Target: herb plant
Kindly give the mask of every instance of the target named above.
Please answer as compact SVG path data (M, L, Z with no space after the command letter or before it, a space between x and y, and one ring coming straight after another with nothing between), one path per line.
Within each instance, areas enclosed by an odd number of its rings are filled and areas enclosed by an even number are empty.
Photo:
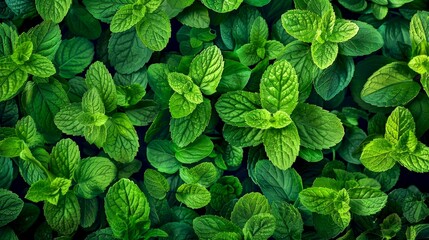
M429 2L423 0L59 0L0 0L0 239L183 239L231 240L270 239L429 239L428 174L429 170L428 123L429 112Z

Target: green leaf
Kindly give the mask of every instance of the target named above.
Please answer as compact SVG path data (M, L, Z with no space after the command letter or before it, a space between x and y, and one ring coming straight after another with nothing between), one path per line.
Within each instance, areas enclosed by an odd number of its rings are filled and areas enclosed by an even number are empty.
M0 213L2 217L1 216L0 223L0 227L6 226L9 223L16 219L20 213L23 208L24 204L24 202L14 193L8 190L4 189L0 189Z
M410 111L403 107L397 107L390 115L387 120L385 129L385 138L388 142L394 146L396 146L402 137L409 132L415 133L415 125L413 117Z
M211 114L211 105L209 99L204 99L203 103L199 104L193 112L187 116L182 118L172 118L170 123L170 127L171 137L174 143L180 147L184 147L191 143L201 135L204 131L208 125L210 120Z
M131 4L135 2L134 0L83 0L83 2L90 13L96 18L104 22L109 23L110 23L114 15L120 7L125 5L127 4Z
M85 7L79 4L73 4L70 9L65 19L67 25L70 32L77 36L85 37L86 38L92 40L98 39L101 35L102 31L101 25L99 21L91 15Z
M270 213L261 213L251 217L246 223L243 228L244 237L246 238L253 239L267 239L273 235L276 227L276 220L274 216Z
M180 178L186 183L191 184L196 183L201 185L205 187L209 187L210 186L217 181L220 176L218 170L213 163L209 162L203 162L189 169L183 166L180 170Z
M250 193L246 194L240 198L234 206L234 208L231 214L231 221L238 226L242 228L244 227L246 223L252 216L263 213L270 213L270 206L267 199L261 193L255 192Z
M315 105L303 103L299 104L291 116L292 119L298 129L300 140L301 138L301 146L312 149L327 149L334 146L340 142L344 135L344 129L339 118L335 115Z
M282 60L274 63L274 64L267 68L262 77L260 86L260 90L262 107L274 113L280 110L285 112L289 114L293 111L298 103L298 79L294 69L293 68L290 63L284 60Z
M193 84L192 79L188 76L182 73L174 72L170 72L172 73L168 73L168 83L169 85L173 90L174 91L182 95L187 92L191 91ZM201 97L202 99L202 94Z
M145 45L150 49L154 51L160 51L164 49L167 45L171 36L171 26L170 21L167 15L162 11L156 11L156 12L148 14L143 18L143 20L138 23L136 27L138 36Z
M85 93L82 98L82 110L85 112L79 116L78 120L81 124L88 125L96 124L96 123L97 117L96 119L97 114L102 115L104 115L105 111L105 108L99 93L97 89L96 88L92 88L86 92ZM98 125L103 125L104 123L96 125L100 126Z
M274 236L277 239L290 239L295 240L302 239L303 228L304 223L300 213L297 208L290 204L281 200L280 202L273 202L271 208L272 206L272 213L276 219L276 226Z
M368 55L378 50L383 47L384 43L383 38L379 32L374 27L367 23L358 21L351 21L359 27L359 30L355 36L349 40L345 42L339 43L339 54L347 56L361 56Z
M358 12L362 11L366 9L368 5L366 1L364 0L339 0L338 2L343 6L348 9L354 12Z
M237 48L236 53L241 63L245 65L246 66L250 66L255 64L258 63L261 59L257 52L258 48L252 43L242 45L238 50ZM262 57L265 57L265 53L263 54L264 56ZM264 50L265 50L265 48L261 48Z
M314 87L316 91L324 100L328 101L334 98L338 94L346 88L351 81L355 72L355 66L352 57L345 57L340 55L332 65L326 69L325 69L315 78L314 83Z
M392 168L396 163L393 157L393 150L392 145L388 141L383 138L376 138L365 146L361 155L360 160L363 165L371 171L376 172L383 172L388 170Z
M266 160L260 160L256 163L255 170L255 176L257 183L265 197L271 202L280 201L293 202L297 200L299 192L302 191L303 187L302 181L300 175L292 168L285 170L281 170L273 165L272 163Z
M404 204L403 209L403 214L406 219L411 223L417 223L423 220L429 216L429 209L428 207L423 200L416 200L414 201L409 201Z
M10 64L13 64L6 66L10 68L5 71L2 69L0 69L0 102L3 101L10 99L16 95L27 80L28 76L28 74L24 71L20 69L13 63ZM5 66L3 61L1 61L1 59L5 60L10 58L3 57L5 58L0 58L0 61L1 65L3 65L1 68Z
M84 198L89 199L93 198L99 195L105 191L105 190L116 177L117 173L117 169L115 165L108 159L103 157L92 157L81 160L74 174L74 178L77 184L75 185L74 189L77 195Z
M110 187L105 198L105 211L107 219L115 237L125 239L136 239L149 229L150 222L149 217L150 209L149 204L144 194L137 185L128 179L123 178Z
M41 17L45 20L50 20L54 22L55 23L60 23L64 18L67 14L72 2L72 0L56 0L52 1L46 0L36 0L35 2L36 8Z
M271 114L268 110L264 109L256 109L249 112L248 112L244 115L245 123L249 126L253 128L262 129L267 129L271 127L271 121L270 123L271 118Z
M27 199L36 202L45 201L50 204L57 205L59 200L61 196L66 195L72 183L70 179L60 178L56 178L51 181L43 179L36 182L32 184L25 197Z
M21 42L19 41L17 45L14 50L13 54L10 56L13 61L18 65L21 65L28 61L32 54L33 50L33 45L31 41L24 41L27 40L24 38L25 40L21 40L26 42Z
M210 46L197 55L191 62L189 72L189 76L193 79L194 83L198 85L203 93L206 95L210 95L214 94L219 83L220 82L224 67L223 57L219 48L215 46Z
M191 7L187 8L178 15L177 18L183 25L188 26L194 28L208 28L210 23L210 19L208 9L204 6L201 4L197 2L195 2Z
M423 11L422 12L418 12L411 17L410 28L410 35L412 51L412 56L421 55L428 55L429 53L429 42L428 44L429 38L428 29L429 29L427 25L429 21L428 22L427 16L428 18L428 13Z
M37 129L34 120L30 117L32 116L28 116L21 118L16 124L15 129L16 135L23 140L24 140L27 146L32 147L39 145L43 145L44 140L42 136L37 132Z
M107 154L115 160L122 163L127 163L132 161L136 157L139 146L138 138L137 133L129 119L125 114L121 113L116 113L106 122L107 134L107 138L103 148Z
M61 109L55 116L54 120L55 124L63 133L74 136L82 136L83 134L84 129L84 125L80 124L78 120L77 119L82 112L82 108L80 103L73 103L61 108Z
M91 199L85 199L79 198L78 201L79 201L79 205L81 209L81 219L80 224L83 228L87 228L92 226L95 222L97 218L99 207L98 199L95 198Z
M223 13L230 12L237 9L243 1L244 0L234 0L230 1L224 0L217 1L213 0L202 0L201 2L208 8L214 11L219 13Z
M311 51L313 62L321 69L325 69L333 64L337 57L338 53L338 44L333 42L328 42L320 43L316 41L312 43L311 47Z
M3 166L0 170L0 188L7 189L9 189L14 177L13 175L14 173L14 168L12 164L12 160L8 158L4 157L0 157L0 165Z
M347 191L350 197L350 211L355 214L359 215L364 216L372 215L380 211L386 205L387 201L387 195L380 190L369 188L360 187L358 188L352 188Z
M428 72L429 70L429 57L425 55L419 55L414 57L413 57L408 64L409 67L414 71L420 74L423 74Z
M116 104L117 98L116 87L112 77L105 65L101 62L97 61L90 66L86 73L85 77L85 81L88 87L88 88L95 87L100 95L103 101L107 113L111 112L116 109Z
M263 47L268 39L268 26L266 22L262 17L258 17L253 23L250 34L250 42L258 47Z
M119 9L115 14L112 19L110 26L110 29L112 33L116 33L125 31L129 29L135 25L141 20L143 19L144 15L145 14L137 14L135 9L134 9L137 4L135 5L130 4L120 7Z
M57 128L54 122L54 118L61 108L69 104L69 100L66 92L59 81L53 80L48 83L40 83L28 82L23 92L21 100L25 110L25 112L31 116L35 122L38 130L43 136L46 141L54 143L59 140L61 132ZM76 118L76 115L72 117Z
M329 41L338 43L345 42L349 40L355 36L359 30L359 29L358 25L350 21L342 19L337 19L334 26L333 31L328 37Z
M137 35L135 28L119 33L113 33L109 39L108 50L108 58L112 66L119 72L125 74L131 73L136 71L142 68L150 59L152 55L152 50L148 49L143 43Z
M280 169L285 170L291 167L299 153L300 140L297 128L293 122L287 126L281 129L269 129L264 132L263 141L265 149L269 159L274 165Z
M196 209L201 208L209 204L209 203L211 199L211 195L209 191L201 185L199 184L185 184L187 183L180 185L176 192L176 197L179 202L183 203L188 207L192 209Z
M50 164L50 169L56 176L61 177L68 179L71 179L79 163L80 159L80 152L77 144L73 140L69 139L61 139L55 146L52 150Z
M319 214L326 215L331 214L335 212L335 207L334 203L338 195L337 191L328 188L320 187L313 187L302 190L299 194L299 198L301 203L310 211L315 212Z
M194 219L192 225L195 232L201 240L210 240L214 238L218 233L223 232L228 232L241 233L241 229L231 222L225 218L213 215L204 215Z
M162 174L157 171L151 169L147 169L144 173L144 182L143 182L146 187L147 190L151 196L157 199L161 199L165 198L170 189L170 186L167 180Z
M321 24L321 18L316 14L310 11L306 10L301 10L295 9L297 10L290 10L285 13L281 16L282 25L286 32L295 38L301 41L310 43L314 41L320 34L318 31Z
M255 93L248 92L242 91L235 91L222 94L215 106L220 118L226 123L235 126L240 127L244 127L248 126L245 120L246 113L255 110L260 107L260 99L259 94Z
M50 21L45 21L32 28L27 32L33 44L33 52L42 56L46 57L50 60L53 59L61 43L61 32L59 26Z
M63 40L55 56L54 62L57 69L58 73L61 77L68 78L72 78L77 74L82 72L92 61L94 54L94 47L92 43L88 40L84 38L76 37L67 40Z
M398 214L394 213L387 216L383 221L381 225L380 223L381 232L384 238L390 238L388 239L395 237L396 233L397 233L401 230L402 226L402 222L401 219Z
M68 192L65 196L61 196L58 201L57 205L49 203L45 203L44 208L44 213L47 222L51 228L63 235L69 235L75 232L78 228L80 221L80 207L77 198L73 192Z
M403 105L409 102L419 93L421 88L419 84L412 80L416 75L408 66L405 62L394 62L384 66L373 74L364 85L361 94L362 99L366 102L376 106L385 107ZM407 91L403 91L403 89L407 89Z
M420 173L427 172L429 171L429 147L428 147L422 143L419 142L414 152L404 153L397 156L396 157L400 164L409 170Z
M186 117L193 113L195 109L199 106L195 103L188 101L185 97L185 96L180 94L176 92L171 97L169 101L169 106L171 115L173 119L178 119Z
M22 150L26 147L25 142L21 139L17 137L9 137L0 141L0 156L10 158L19 156Z
M0 55L3 56L7 56L12 54L15 47L15 45L18 39L18 34L15 28L5 23L1 23L0 26Z
M30 74L39 77L45 77L43 78L49 77L55 74L56 72L55 68L51 61L47 58L41 55L37 54L32 54L28 61L27 61L22 65L19 68Z
M159 171L164 173L173 174L178 171L181 165L179 161L175 157L175 150L174 146L170 141L164 140L153 140L148 144L147 149L147 158L150 164L154 167Z
M262 143L263 141L264 134L265 130L252 128L250 127L237 127L226 124L225 123L223 130L223 135L226 141L230 143L231 145L239 147L245 147L256 146Z
M204 135L203 135L199 137L194 141L185 147L177 150L175 153L175 156L178 161L185 164L190 164L195 163L203 159L208 156L212 153L214 147L213 143L210 139L210 138Z

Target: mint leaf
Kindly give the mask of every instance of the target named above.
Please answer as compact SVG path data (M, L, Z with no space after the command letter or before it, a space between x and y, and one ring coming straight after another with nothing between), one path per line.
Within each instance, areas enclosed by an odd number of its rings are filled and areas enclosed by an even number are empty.
M295 240L301 239L304 225L303 220L300 213L297 208L292 205L288 203L283 201L273 202L271 208L272 206L272 213L276 219L276 226L275 231L273 236L276 238L289 238Z
M138 23L144 16L144 11L143 10L143 14L138 14L139 10L134 8L138 6L137 4L135 5L129 4L121 7L119 9L115 14L112 19L110 27L110 30L114 33L122 32L127 30L129 29Z
M334 190L328 188L320 187L312 187L303 190L299 194L299 198L301 203L310 211L325 215L331 214L335 212L335 205L334 203L339 194Z
M371 188L352 188L347 191L350 197L350 211L358 215L365 216L371 215L376 213L383 209L387 202L387 195L382 191Z
M27 81L28 75L26 72L20 69L13 63L7 66L8 68L6 71L2 71L0 75L0 101L5 101L9 99L10 99L17 94L19 90L24 84ZM4 57L2 58L0 58L0 61L2 65L6 62L3 61L9 58Z
M182 118L175 118L171 119L170 126L171 137L174 143L180 147L184 147L191 143L202 134L206 127L208 126L211 115L211 105L209 99L204 99L203 103L199 104L193 112L187 116Z
M74 187L75 192L79 196L87 199L91 199L104 192L105 190L116 177L117 171L116 167L109 159L102 157L91 157L81 160L79 164L74 173L74 179L77 183Z
M238 201L235 205L233 210L231 214L231 221L239 227L243 228L248 220L253 216L262 213L270 213L270 206L267 199L260 193L256 192L252 192L244 195Z
M255 176L257 183L265 197L271 202L278 201L294 202L298 197L299 192L303 190L302 180L299 174L292 168L286 170L282 170L274 166L270 161L264 160L260 160L256 163L255 170Z
M112 66L119 72L124 74L128 74L136 71L140 69L148 62L152 55L152 50L148 49L143 43L137 35L135 28L119 33L113 33L109 40L108 47L108 58Z
M316 14L310 11L306 10L290 10L283 14L281 18L283 28L285 29L288 34L301 41L311 43L316 38L317 38L320 33L318 31L321 24L321 18Z
M178 171L181 165L179 161L175 157L175 150L174 146L170 141L164 140L153 140L148 144L147 149L147 158L150 164L154 167L159 171L165 173L172 174Z
M207 48L197 55L191 62L189 72L189 76L193 79L194 83L199 86L203 94L208 95L214 94L219 83L220 82L224 67L223 57L219 48L215 46L212 46Z
M262 77L260 86L262 107L274 113L280 110L285 112L289 114L293 111L298 103L298 79L296 75L295 71L288 61L276 61L274 64L267 68Z
M341 141L344 135L344 129L338 117L317 106L309 104L303 103L302 104L298 104L295 110L291 116L292 119L298 129L300 140L301 138L301 146L312 149L326 149L332 147Z
M231 145L241 147L257 146L263 142L263 139L265 130L252 128L250 127L237 127L226 124L223 129L223 135L226 141L230 143Z
M420 172L420 173L429 171L429 147L428 147L422 143L419 142L414 152L399 154L396 158L398 162L406 168L412 171L416 172Z
M320 43L316 41L312 43L311 47L311 51L313 62L321 69L325 69L333 64L338 54L338 44L333 42L328 42Z
M222 217L217 216L213 215L206 215L195 218L192 225L195 232L200 239L205 240L213 239L218 233L224 232L241 233L241 229L230 221Z
M169 101L169 105L170 111L171 114L173 119L178 119L186 117L193 113L195 109L199 106L195 103L188 101L185 96L180 94L176 92L171 97Z
M261 213L251 217L246 223L243 228L243 231L245 238L256 239L260 238L261 239L267 239L273 235L276 227L276 220L274 216L270 213Z
M223 0L219 1L209 0L202 0L202 3L208 8L214 11L219 13L223 13L230 12L238 8L243 1L244 0L235 0L229 1Z
M199 137L194 141L185 147L176 150L175 155L176 159L180 162L186 164L190 164L195 163L203 159L211 154L214 148L214 145L210 138L204 135L203 135Z
M196 209L201 208L205 206L210 203L211 197L210 192L200 184L185 184L187 183L180 185L176 192L176 197L179 202L183 203L188 207L192 209Z
M254 110L260 107L260 101L259 94L242 91L235 91L222 94L215 106L220 118L226 123L235 126L240 127L244 127L248 126L245 120L246 113Z
M0 189L0 213L2 217L0 220L0 227L6 226L9 223L16 219L20 213L23 208L24 204L24 202L14 193L8 190L4 189Z
M329 41L338 43L343 42L345 42L349 40L355 36L359 30L359 26L354 23L353 22L342 19L337 19L334 26L333 31L329 36L328 39Z
M143 233L149 229L150 223L149 217L150 209L149 204L144 194L135 183L127 179L121 179L110 187L105 198L105 211L107 219L115 237L120 238L135 239L140 237Z
M68 105L67 105L60 110L55 116L54 121L56 126L63 132L69 135L75 136L79 136L83 135L84 129L85 126L80 123L77 119L82 112L82 109L81 104L77 103L73 103Z
M270 123L271 118L271 114L268 110L264 109L256 109L249 112L248 112L244 115L245 123L249 126L253 128L262 129L267 129L271 127L271 121Z
M41 55L37 54L32 54L30 58L24 64L20 66L20 70L21 69L32 75L39 77L49 77L55 74L56 72L55 68L51 61L47 58Z
M56 178L51 181L49 180L40 180L32 184L25 197L26 198L34 202L46 201L47 202L54 205L57 205L60 197L65 195L68 191L71 184L71 180L62 178Z
M138 138L137 133L131 123L129 119L125 114L121 113L115 113L106 123L107 132L107 136L105 144L104 143L103 148L107 154L115 160L119 162L126 163L131 162L137 154L139 146Z
M409 132L415 133L415 125L413 117L408 109L401 107L397 107L389 116L386 123L385 138L388 142L394 146L398 144L403 135Z
M170 189L170 186L167 180L162 174L157 171L151 169L147 169L144 173L144 183L146 187L146 188L151 196L157 199L161 199L165 198Z
M183 166L180 170L180 178L186 183L191 184L193 183L197 183L206 187L210 186L218 180L219 176L219 172L218 170L213 163L207 162L203 162L203 163L196 165L196 166L189 169Z
M300 141L298 130L294 123L292 123L287 126L283 128L279 129L269 129L264 132L263 141L265 149L269 159L274 165L280 169L285 170L291 167L293 163L298 155L299 151Z
M171 26L170 21L167 15L162 11L156 11L156 12L148 14L144 17L142 21L138 23L136 27L138 36L145 45L150 49L154 51L160 51L166 47L171 36Z
M54 22L55 23L59 23L63 20L67 13L71 5L72 1L73 0L56 0L52 1L44 0L36 0L35 2L36 8L38 12L45 21L50 20Z
M394 62L389 64L388 64L381 68L372 75L365 84L361 92L361 96L364 101L373 105L383 107L396 106L405 104L412 100L417 95L420 90L420 85L412 80L416 74L411 69L410 70L405 62ZM408 91L401 91L404 89L408 89Z
M33 43L33 52L42 56L46 57L50 60L52 60L61 43L61 32L59 26L50 21L45 21L39 24L32 28L28 31L28 35Z
M51 156L50 167L51 171L57 176L66 178L67 179L71 179L76 168L79 163L80 159L80 152L77 144L73 140L69 139L61 139L55 146L52 150Z
M380 172L387 171L395 165L395 161L393 157L393 150L392 146L388 141L383 138L378 138L365 145L360 160L363 165L370 170L374 172Z
M45 203L44 209L44 213L46 220L50 227L61 234L68 235L74 233L78 228L80 221L80 208L78 200L74 193L69 192L65 195L60 197L58 202L56 205L49 203Z
M70 39L62 41L55 56L54 61L55 66L57 67L58 73L61 77L68 78L72 78L77 74L82 72L91 62L93 58L94 54L94 47L92 43L88 40L84 38L77 37Z
M116 104L117 98L116 87L112 77L105 65L102 63L97 61L90 66L86 73L85 78L86 83L88 88L95 87L100 95L103 101L105 108L108 113L116 109Z

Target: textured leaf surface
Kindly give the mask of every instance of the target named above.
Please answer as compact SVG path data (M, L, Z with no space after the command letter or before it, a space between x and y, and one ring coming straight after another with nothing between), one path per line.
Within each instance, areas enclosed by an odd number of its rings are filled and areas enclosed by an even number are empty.
M171 26L170 21L167 15L162 11L158 11L145 16L142 21L138 23L136 27L138 36L145 45L150 49L154 51L160 51L166 47L168 43L171 36Z
M50 20L54 22L55 23L59 23L63 20L67 13L71 5L72 1L73 0L56 0L52 1L48 0L36 0L35 2L37 11L45 21Z

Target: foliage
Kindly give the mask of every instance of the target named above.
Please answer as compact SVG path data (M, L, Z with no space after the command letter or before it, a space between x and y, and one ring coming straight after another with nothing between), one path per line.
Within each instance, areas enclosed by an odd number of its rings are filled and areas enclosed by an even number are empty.
M89 0L0 0L0 239L182 239L233 240L294 239L429 239L427 174L429 170L429 152L427 132L429 123L429 2L423 0Z

